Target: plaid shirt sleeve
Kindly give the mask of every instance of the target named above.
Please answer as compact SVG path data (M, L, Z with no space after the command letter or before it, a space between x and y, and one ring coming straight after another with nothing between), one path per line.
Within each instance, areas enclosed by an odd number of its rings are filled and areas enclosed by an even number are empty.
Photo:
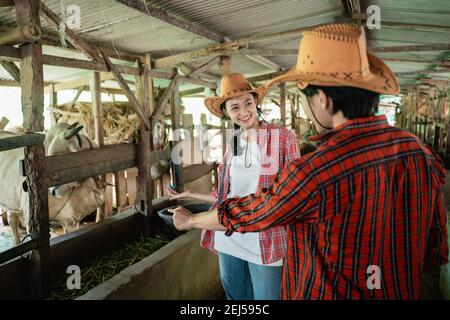
M299 220L310 222L317 220L317 212L319 197L317 190L317 183L310 173L305 158L301 158L294 161L287 166L283 174L275 179L275 184L269 188L264 188L256 193L242 198L231 198L223 202L218 211L219 216L219 220L228 230L225 234L230 235L233 231L237 231L241 233L260 231L271 227L290 224Z
M294 160L300 158L300 148L298 140L293 133L292 133L286 129L284 130L288 131L286 139L286 150L285 148L286 153L284 157L285 163L286 165L293 161Z
M439 181L440 187L436 193L435 208L432 218L427 246L427 255L425 261L425 268L435 268L449 262L448 256L449 254L449 250L447 241L448 233L446 226L447 224L447 220L446 211L444 203L444 197L443 186L445 182L445 171L442 166L438 166L437 170L435 170L435 175ZM435 159L440 159L437 155Z

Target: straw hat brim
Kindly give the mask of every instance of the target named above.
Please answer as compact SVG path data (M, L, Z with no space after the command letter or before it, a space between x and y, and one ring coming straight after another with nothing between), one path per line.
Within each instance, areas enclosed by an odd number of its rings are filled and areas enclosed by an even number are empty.
M268 87L263 86L261 87L255 88L251 90L233 92L232 94L226 96L206 98L204 101L205 105L211 113L220 118L223 117L223 113L220 109L221 104L226 101L232 98L243 95L249 93L256 93L256 104L259 105L263 99L267 91Z
M345 86L356 87L383 94L399 94L399 86L396 77L387 65L379 58L372 54L368 53L368 59L370 67L370 75L363 78L354 77L345 79L343 78L332 77L330 73L323 73L319 74L315 73L299 73L293 68L285 74L273 79L265 86L269 88L275 84L282 82L293 81L297 81L300 89L306 88L309 84L321 86Z

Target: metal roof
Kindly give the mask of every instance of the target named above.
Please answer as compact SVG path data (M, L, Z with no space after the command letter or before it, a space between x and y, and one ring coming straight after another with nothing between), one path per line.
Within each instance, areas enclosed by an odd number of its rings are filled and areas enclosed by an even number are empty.
M146 1L147 5L163 10L172 17L212 31L230 40L234 40L249 36L265 35L331 22L342 21L342 10L339 0L154 0ZM140 12L114 0L43 0L56 13L61 13L61 2L66 8L70 5L78 5L81 11L81 29L77 31L87 42L103 47L115 48L122 51L134 53L157 52L167 55L212 46L216 42L179 28ZM377 47L450 43L450 31L442 27L450 27L450 0L399 0L393 1L379 0L367 1L361 0L363 10L370 4L380 5L381 13L381 29L368 31L369 47ZM422 60L426 62L387 62L395 72L408 72L422 70L433 70L435 64L431 62L447 59L449 52L439 51L420 52L380 53L376 54L382 58L397 59ZM247 57L235 55L232 59L233 70L249 75L263 74L274 70ZM248 45L250 48L297 49L301 36L289 36ZM62 81L88 74L88 71L45 66L45 81ZM296 62L296 55L266 56L265 57L283 69L291 68ZM0 24L11 26L15 24L15 8L1 7L0 12ZM68 57L81 58L82 54L47 47L43 50ZM59 34L41 18L44 33L57 38ZM423 28L383 25L384 22L427 25ZM190 62L193 68L209 60L205 58ZM411 76L400 78L400 83L411 83ZM0 67L0 77L8 79L9 75ZM210 72L218 74L218 70L215 66ZM435 76L442 78L447 75L441 73ZM166 80L158 83L164 85Z

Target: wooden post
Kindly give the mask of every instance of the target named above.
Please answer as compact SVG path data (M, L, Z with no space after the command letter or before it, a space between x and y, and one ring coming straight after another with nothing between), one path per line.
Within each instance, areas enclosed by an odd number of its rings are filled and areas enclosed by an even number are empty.
M173 90L172 100L171 107L171 112L172 132L180 128L180 100L178 84L176 84ZM175 164L172 166L173 170L173 180L174 186L177 192L181 192L184 191L183 172L183 164L177 165ZM173 146L176 144L175 142Z
M42 45L36 41L32 43L24 44L21 48L22 59L20 65L20 76L22 92L21 96L23 117L23 126L26 130L35 131L44 131L44 98L43 75L42 52ZM40 28L39 9L40 0L14 0L16 9L17 21L19 25L34 23Z
M95 141L101 148L104 144L104 139L103 118L103 114L101 98L101 77L100 72L95 71L90 74L90 87L92 102L92 107L94 122Z
M114 174L114 181L116 196L117 211L118 213L122 211L122 209L128 205L127 192L127 183L125 175L125 171L120 171L115 173Z
M7 117L3 117L1 118L0 119L0 130L4 130L8 123L9 123L9 119L5 118Z
M49 98L50 96L49 102L50 110L53 110L53 107L57 106L57 91L55 91L55 84L51 84L50 89ZM54 117L53 112L51 112L51 123L52 127L56 122L56 120Z
M95 137L94 139L98 147L102 147L104 144L103 117L103 113L101 99L101 76L99 72L95 71L90 74L89 80L90 82L91 99L92 103L92 112L94 120L94 127ZM97 209L96 222L99 222L108 216L109 204L112 200L110 199L112 195L110 191L111 188L108 185L105 189L105 201L103 205ZM102 179L106 180L105 175Z
M140 130L138 144L138 168L139 172L138 181L138 208L141 215L140 227L142 232L145 236L153 235L155 231L152 224L150 224L153 214L152 204L153 192L153 181L151 177L151 161L150 157L152 136L151 137L152 132L148 130L144 121L140 121ZM137 61L138 68L142 69L143 68L141 76L136 77L136 91L138 103L143 107L143 114L148 123L149 122L151 113L154 108L153 91L153 83L149 76L149 73L151 69L151 57L147 53L145 66L140 63L142 62Z
M280 106L281 122L282 126L286 126L286 87L285 83L280 83L279 88L280 86Z
M222 76L226 75L230 73L231 73L231 58L228 56L220 56L219 64L219 68Z
M29 220L31 238L37 238L38 242L38 250L33 250L31 257L32 270L31 277L31 295L33 299L41 299L48 296L49 292L49 284L50 280L49 276L50 266L50 246L48 195L47 187L45 182L47 169L45 159L45 149L43 144L25 148L25 165L26 181L28 189L29 199L30 221Z
M291 118L291 129L295 132L296 129L295 128L296 108L295 101L296 103L295 95L290 95L288 96L290 104Z
M193 126L193 118L192 114L183 114L182 116L181 114L182 122L182 128L186 131L184 132L188 132L188 137L184 138L186 139L190 138L190 145L191 147L189 159L189 163L184 163L184 166L190 165L194 164L194 143L195 145Z
M31 236L38 239L38 249L32 251L31 260L32 271L31 276L31 298L36 299L41 299L49 295L49 273L50 267L49 226L48 195L46 183L46 175L45 152L44 145L39 145L25 148L25 159L24 163L29 196L30 219L29 223ZM42 46L38 43L29 43L21 46L22 59L20 69L20 79L22 95L23 126L27 132L44 130L44 97L42 51ZM40 0L14 0L18 25L33 23L40 27L40 21L38 12Z

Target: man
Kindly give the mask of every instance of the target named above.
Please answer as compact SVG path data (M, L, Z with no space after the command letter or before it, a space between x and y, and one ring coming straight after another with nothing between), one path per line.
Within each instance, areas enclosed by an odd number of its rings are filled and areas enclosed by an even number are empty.
M284 267L282 299L419 299L421 273L448 262L446 219L442 191L446 172L439 158L411 133L388 125L385 116L375 116L380 94L396 94L399 90L394 74L380 59L366 52L364 29L352 25L334 24L319 27L303 33L296 68L288 73L273 80L269 85L284 81L297 81L303 96L303 104L306 113L321 135L311 138L320 144L316 151L292 162L276 180L274 186L242 198L226 199L218 209L219 221L228 229L227 234L261 231L275 226L286 225L288 229L288 251Z

